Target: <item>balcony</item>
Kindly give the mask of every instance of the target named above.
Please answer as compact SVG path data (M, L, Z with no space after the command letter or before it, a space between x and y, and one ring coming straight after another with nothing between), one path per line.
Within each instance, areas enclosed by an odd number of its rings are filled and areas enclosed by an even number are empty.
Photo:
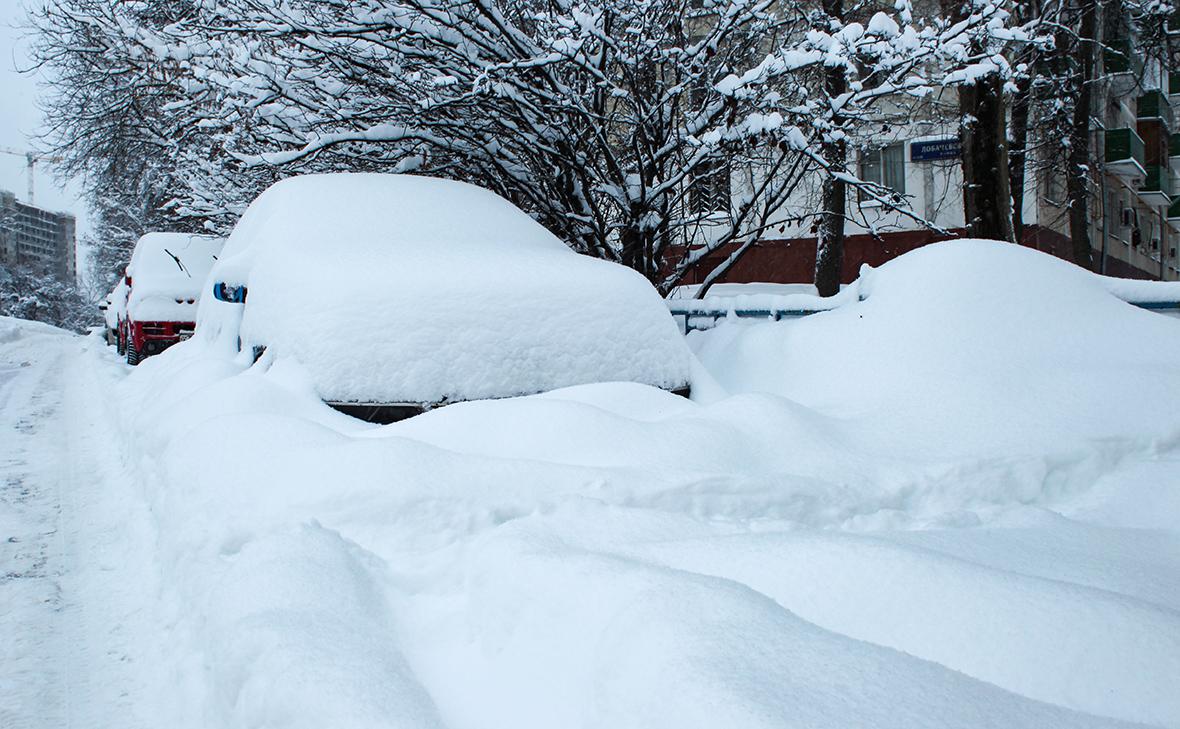
M1160 165L1147 165L1146 174L1143 184L1137 189L1142 200L1149 205L1163 207L1171 204L1173 188L1173 177L1170 169Z
M1169 206L1167 213L1167 219L1170 221L1180 221L1180 199L1178 199Z
M1105 166L1108 171L1128 181L1141 180L1146 176L1144 144L1136 131L1128 128L1105 130Z
M1171 107L1167 97L1160 90L1151 90L1140 96L1137 103L1137 118L1141 120L1161 119L1170 126L1171 122Z
M1103 51L1103 64L1106 74L1132 73L1136 76L1142 75L1143 67L1143 60L1135 51L1129 38L1118 38L1106 41Z
M1169 161L1171 169L1180 175L1180 132L1176 132L1171 134L1169 138Z
M1170 97L1180 97L1180 70L1168 72L1168 91Z

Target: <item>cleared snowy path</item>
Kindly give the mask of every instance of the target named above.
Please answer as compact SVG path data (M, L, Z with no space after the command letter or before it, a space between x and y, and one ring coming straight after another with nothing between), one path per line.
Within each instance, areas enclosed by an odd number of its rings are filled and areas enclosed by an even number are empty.
M109 438L101 375L78 357L92 342L43 326L0 318L0 638L0 724L3 728L145 726L135 718L144 695L134 678L143 652L135 647L149 637L144 625L149 554L138 527L148 524L127 491L130 487Z

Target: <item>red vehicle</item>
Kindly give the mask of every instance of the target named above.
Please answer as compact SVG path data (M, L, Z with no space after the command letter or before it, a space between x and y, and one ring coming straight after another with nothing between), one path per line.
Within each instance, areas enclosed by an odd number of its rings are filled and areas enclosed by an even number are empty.
M138 364L142 359L160 352L191 335L195 328L196 307L207 276L224 242L221 238L180 233L148 233L138 240L123 281L127 291L126 309L119 325L119 347L130 365Z

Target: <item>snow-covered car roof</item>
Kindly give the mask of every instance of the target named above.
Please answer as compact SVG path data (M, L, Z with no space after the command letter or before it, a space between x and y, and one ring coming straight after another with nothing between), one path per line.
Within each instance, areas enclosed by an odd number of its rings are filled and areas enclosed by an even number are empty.
M196 313L195 303L205 288L205 281L225 242L222 238L184 233L153 232L142 236L137 243L127 268L127 275L131 280L130 294L127 300L126 309L134 319L160 321L193 321Z
M321 398L340 402L421 403L513 396L598 381L634 381L674 390L688 383L690 354L655 288L632 269L575 253L525 213L493 193L468 184L419 176L374 174L335 174L294 177L275 184L250 205L231 235L210 281L248 287L240 328L242 347L265 345L274 357L292 359L304 366ZM201 305L200 332L210 319L234 322L236 306L207 296Z

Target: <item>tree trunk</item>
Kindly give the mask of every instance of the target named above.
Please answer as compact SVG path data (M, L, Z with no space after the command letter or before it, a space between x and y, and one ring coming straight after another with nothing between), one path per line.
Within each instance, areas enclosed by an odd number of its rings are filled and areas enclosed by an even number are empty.
M1006 112L1002 81L993 75L959 88L960 132L964 186L963 192L966 228L968 237L1013 241L1007 145Z
M1002 81L995 73L959 87L959 134L962 164L964 213L966 232L969 237L1013 241L1011 196L1009 174L1006 107ZM968 17L969 9L963 0L940 0L945 15L955 23ZM970 50L974 52L983 51L977 41Z
M822 187L822 211L817 237L817 252L814 283L820 296L832 296L839 292L843 259L846 194L846 184L841 180L829 176L824 179ZM841 147L834 155L844 156L843 141L830 144L834 147ZM825 159L829 159L825 149L830 145L824 144Z
M1091 151L1090 138L1092 83L1094 75L1095 55L1093 39L1096 31L1097 2L1082 2L1076 65L1073 74L1073 94L1074 104L1071 126L1066 188L1069 205L1069 220L1073 259L1079 266L1089 269L1093 267L1088 214Z
M1012 201L1012 223L1013 239L1019 243L1023 238L1023 209L1027 159L1026 154L1031 86L1031 75L1020 79L1017 83L1017 90L1014 95L1011 116L1011 134L1009 160L1009 183Z
M835 177L834 173L845 170L847 152L845 140L825 140L821 146L820 153L827 167L822 184L820 219L817 234L817 249L814 282L820 296L832 296L839 292L844 247L847 187L844 181ZM834 99L847 91L847 83L843 69L838 67L826 67L824 71L824 82L826 95L829 100ZM843 21L843 0L823 0L824 11L832 18ZM833 119L833 127L837 126L841 120L838 114Z
M648 270L646 251L648 247L647 235L641 229L637 218L632 218L632 223L623 229L620 236L621 250L621 264L631 268L652 280L652 276Z

